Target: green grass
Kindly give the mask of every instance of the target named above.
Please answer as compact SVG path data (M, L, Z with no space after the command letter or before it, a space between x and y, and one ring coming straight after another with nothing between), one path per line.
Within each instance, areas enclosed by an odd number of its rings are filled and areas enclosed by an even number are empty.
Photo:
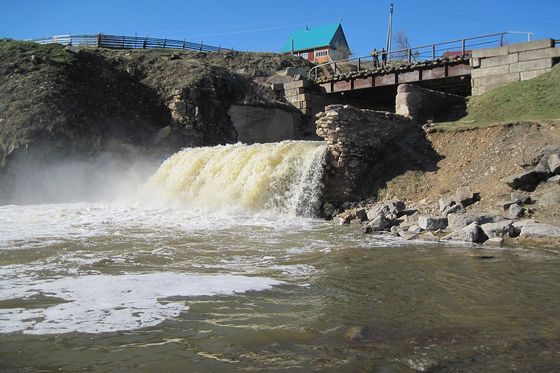
M430 128L431 131L450 131L489 127L498 125L560 119L560 64L557 64L551 71L533 79L514 83L499 87L483 95L469 98L467 109L468 115L454 122L439 123Z
M4 59L8 59L20 54L33 54L37 57L46 60L50 60L59 63L71 63L75 61L75 55L65 51L63 46L56 44L41 45L30 41L21 41L9 39L0 39L0 56Z

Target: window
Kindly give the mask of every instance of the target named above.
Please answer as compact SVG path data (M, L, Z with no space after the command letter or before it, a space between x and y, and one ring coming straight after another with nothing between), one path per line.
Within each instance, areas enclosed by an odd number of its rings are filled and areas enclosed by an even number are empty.
M319 50L321 51L316 51L315 56L318 57L327 56L328 54L328 50Z
M303 52L305 53L300 53L300 56L305 59L308 59L309 55L308 56L308 52Z

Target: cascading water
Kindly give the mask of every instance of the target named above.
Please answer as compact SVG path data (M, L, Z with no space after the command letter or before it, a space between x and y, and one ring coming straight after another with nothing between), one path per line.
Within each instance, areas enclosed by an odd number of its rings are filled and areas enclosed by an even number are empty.
M321 142L297 141L285 141L279 143L246 145L238 144L222 146L186 149L175 154L165 161L147 183L142 192L146 196L158 196L159 202L173 205L178 203L194 208L218 210L244 210L251 211L272 210L285 214L294 214L311 217L317 210L320 196L325 145Z

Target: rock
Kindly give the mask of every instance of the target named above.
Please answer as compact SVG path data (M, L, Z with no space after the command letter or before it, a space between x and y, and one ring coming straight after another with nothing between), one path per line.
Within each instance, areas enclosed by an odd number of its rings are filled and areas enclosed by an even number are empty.
M421 240L428 241L438 242L440 241L439 237L428 231L418 236L417 238Z
M417 225L412 225L408 228L408 232L413 234L417 234L422 232L422 229Z
M461 213L465 213L466 211L463 205L461 204L456 204L454 205L449 207L445 209L442 213L442 215L446 216L451 213L457 213L457 214Z
M457 204L461 204L465 207L469 206L480 199L480 194L478 193L473 193L471 189L467 187L461 187L456 190L454 197Z
M400 236L399 232L399 228L396 226L392 226L390 230L392 236L398 237Z
M549 183L560 184L560 175L556 175L552 177L551 176L548 180L547 178L547 183Z
M340 224L347 224L353 221L353 220L366 221L367 217L366 212L364 208L354 209L356 208L350 208L339 214L336 217Z
M560 174L560 154L558 153L553 153L548 157L547 161L547 165L549 169L552 174Z
M454 195L450 197L444 197L438 200L439 208L440 212L444 212L447 211L447 213L456 212L458 211L451 211L449 210L455 206L460 205L464 208L468 206L481 199L479 193L473 193L471 189L467 187L461 187L457 188ZM460 210L460 206L456 208Z
M447 215L448 223L448 228L455 230L463 228L476 221L479 225L482 224L491 223L500 221L505 219L503 217L494 215L490 215L482 213L478 213L470 212L471 213L459 214L451 214L453 213Z
M525 215L526 209L524 208L518 204L512 204L508 210L510 220L511 219L517 219Z
M524 204L530 204L533 202L530 196L523 193L521 192L515 191L511 193L511 199L515 201L519 204L523 205Z
M538 200L538 204L542 206L551 206L553 205L560 204L560 188L556 188L558 189L548 191L539 196Z
M547 158L545 157L543 157L538 163L533 170L541 174L550 175L550 169L548 165Z
M506 211L508 211L511 206L516 204L519 202L516 200L512 200L508 201L501 201L497 203L497 207Z
M383 215L379 215L374 219L367 224L363 230L364 233L367 233L383 231L390 227L390 223Z
M336 216L336 210L335 206L328 202L326 202L323 206L323 212L324 216L328 218L332 218L335 214Z
M448 221L446 217L432 216L420 216L418 220L418 226L423 229L426 230L433 230L444 229L448 226Z
M355 214L356 218L363 222L367 220L367 216L366 209L364 208L357 208Z
M172 129L170 125L168 125L158 130L157 135L156 135L158 139L164 139L168 137L172 133Z
M499 237L494 237L489 239L484 242L484 246L497 247L501 247L503 244L503 238Z
M440 199L439 200L438 202L439 206L439 211L442 212L451 207L457 204L454 197L444 197Z
M520 237L525 237L548 238L555 238L560 237L560 227L546 224L538 223L531 221L527 221L523 226L520 233Z
M518 174L512 175L506 178L502 179L502 183L503 182L513 189L517 189L530 192L535 190L536 187L542 179L542 175L534 170L529 170Z
M480 226L486 237L490 238L507 236L511 237L515 236L514 226L513 226L512 222L508 220L498 222L494 223L487 223Z
M524 225L525 225L528 223L532 223L536 222L532 219L524 219L526 220L522 220L514 222L513 221L514 235L515 236L519 236Z
M479 243L483 242L485 237L481 230L481 229L477 222L474 222L470 224L443 237L443 240L455 241L459 241Z
M402 216L404 211L406 207L403 201L385 201L375 204L374 206L367 210L366 214L368 220L374 220L377 216L382 215L384 216L393 215L396 217Z

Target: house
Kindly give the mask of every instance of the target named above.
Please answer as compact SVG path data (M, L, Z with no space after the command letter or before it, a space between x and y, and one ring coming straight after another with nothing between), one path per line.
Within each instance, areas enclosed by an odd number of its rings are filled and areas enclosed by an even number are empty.
M304 29L295 31L285 45L281 52L292 53L310 61L316 63L323 63L331 61L346 59L350 57L350 50L341 23L323 25L311 27L308 26Z

